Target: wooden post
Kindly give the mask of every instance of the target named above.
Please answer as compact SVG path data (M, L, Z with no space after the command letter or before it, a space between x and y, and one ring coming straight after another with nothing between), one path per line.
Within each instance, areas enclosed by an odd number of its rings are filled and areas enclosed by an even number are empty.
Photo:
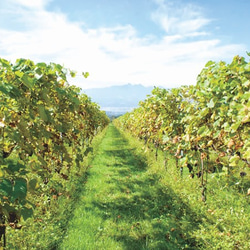
M202 189L201 194L201 198L203 202L206 202L206 192L205 194L206 188L206 184L204 182L204 159L206 154L202 153L201 154L201 187Z

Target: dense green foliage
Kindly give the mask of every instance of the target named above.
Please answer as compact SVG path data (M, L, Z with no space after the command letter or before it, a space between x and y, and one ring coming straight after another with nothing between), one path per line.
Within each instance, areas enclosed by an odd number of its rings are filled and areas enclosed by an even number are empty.
M203 175L205 171L204 160L210 161L210 171L214 171L219 167L226 167L228 170L227 174L233 173L237 173L238 181L245 177L245 171L249 170L250 161L250 63L247 63L244 58L236 57L233 59L232 64L208 62L206 66L201 72L195 86L183 87L169 90L156 88L152 91L152 95L143 102L140 103L140 107L120 118L120 122L124 128L128 129L134 134L145 141L154 143L156 147L165 150L170 150L180 162L181 167L189 166L193 175L193 167L197 166L197 171L201 170Z
M230 189L226 186L222 186L215 175L209 182L208 191L210 197L204 206L200 201L199 180L196 178L192 180L183 177L187 174L185 170L182 178L176 170L174 158L169 159L167 169L163 166L164 153L160 151L156 162L154 152L145 146L131 134L117 129L111 123L104 136L94 148L94 156L87 174L86 183L82 189L76 204L76 208L68 227L63 243L59 245L59 249L199 249L249 249L250 245L249 236L250 211L249 202L244 195L240 195L237 189Z
M115 120L108 128L106 137L96 137L97 133L107 126L109 119L87 96L81 94L79 89L68 84L66 77L68 73L73 77L76 73L56 64L35 63L29 60L20 59L14 64L0 58L0 238L0 243L4 243L4 231L7 230L8 240L7 249L56 249L64 239L61 247L67 249L77 244L76 249L83 246L110 249L222 249L250 249L249 217L250 173L250 66L244 58L236 56L230 64L222 63L208 62L199 75L195 86L185 86L169 90L156 88L152 91L152 95L140 103L140 107ZM76 233L85 235L78 235L80 242L74 241ZM142 143L135 139L140 138L145 144L142 152ZM87 178L86 170L93 176ZM71 215L76 205L75 216ZM89 73L82 73L86 78Z
M40 217L35 219L41 222L46 211L50 210L51 200L57 200L59 196L69 196L71 182L77 172L81 172L81 163L85 152L88 148L95 134L107 125L109 121L106 115L86 95L80 94L80 89L69 85L65 76L69 73L74 76L75 72L67 70L60 65L52 63L48 65L44 63L36 64L30 60L18 59L14 65L4 59L0 59L0 179L0 214L3 227L7 224L16 229L20 228L25 224L18 224L20 220L24 221L31 217L35 208L41 212ZM88 73L82 74L87 77Z
M165 154L165 168L171 168L166 161L174 159L177 169L181 172L181 176L186 176L185 173L189 172L189 178L200 177L201 199L205 204L210 204L215 195L221 200L219 192L226 187L229 196L230 192L238 192L241 205L234 202L223 208L226 215L226 210L235 209L245 211L243 217L247 216L246 207L249 202L250 188L250 108L250 63L247 63L243 57L236 56L230 64L223 62L208 62L199 75L195 86L185 86L169 90L156 88L152 91L152 95L140 103L140 107L116 120L117 125L127 130L135 136L144 140L147 145L153 144L156 149L156 160L160 148ZM241 240L245 242L250 232L245 230ZM238 243L235 240L235 249L244 249L244 247L237 247ZM243 220L242 224L246 225L250 220Z

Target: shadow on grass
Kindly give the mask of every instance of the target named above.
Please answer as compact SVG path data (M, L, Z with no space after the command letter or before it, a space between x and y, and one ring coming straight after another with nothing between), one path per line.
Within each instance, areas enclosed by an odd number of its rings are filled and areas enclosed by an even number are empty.
M113 132L114 139L111 144L115 149L104 150L105 157L115 157L115 163L108 166L112 171L112 175L108 181L119 190L117 194L114 194L109 197L109 190L107 187L107 198L101 201L94 201L92 205L98 209L98 216L102 217L104 221L107 220L112 221L114 228L110 236L123 245L123 249L196 249L199 247L195 239L191 234L192 231L198 229L200 222L197 215L175 193L174 190L160 184L158 176L147 172L148 165L143 155L137 155L134 148L127 148L128 142L122 136L114 127Z

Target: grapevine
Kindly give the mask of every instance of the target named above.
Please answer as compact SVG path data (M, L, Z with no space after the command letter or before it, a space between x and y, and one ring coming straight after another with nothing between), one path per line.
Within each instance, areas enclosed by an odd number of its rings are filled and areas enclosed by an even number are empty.
M120 126L131 131L134 135L148 143L153 143L159 148L170 153L175 157L177 166L182 172L184 167L188 168L192 178L196 175L201 178L202 196L202 200L205 201L206 197L205 193L208 173L213 172L220 168L226 168L228 177L238 173L238 178L242 178L245 172L250 166L250 63L246 62L245 58L236 56L230 64L223 62L208 62L197 78L197 84L194 86L184 86L177 88L168 90L159 88L155 88L150 95L145 101L141 102L138 108L118 119Z
M71 171L77 172L83 160L82 150L87 149L96 133L107 125L109 121L105 113L100 110L98 105L92 102L88 96L81 94L79 88L69 85L66 77L69 72L74 77L74 72L66 69L58 64L35 63L31 60L19 59L13 64L4 59L0 59L0 213L2 228L1 232L5 231L6 223L15 228L21 228L20 219L25 220L33 215L33 211L36 207L35 202L41 198L47 192L48 196L57 194L62 191L65 184L70 179ZM74 165L78 168L71 169ZM85 77L89 73L83 73Z

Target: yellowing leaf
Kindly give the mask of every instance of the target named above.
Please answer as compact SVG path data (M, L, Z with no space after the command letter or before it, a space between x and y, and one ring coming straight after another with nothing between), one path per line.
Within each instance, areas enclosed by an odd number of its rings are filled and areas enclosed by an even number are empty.
M250 122L250 115L249 114L247 115L242 119L242 123L245 123Z
M236 155L232 157L229 159L229 165L235 167L237 166L240 159L240 157Z

